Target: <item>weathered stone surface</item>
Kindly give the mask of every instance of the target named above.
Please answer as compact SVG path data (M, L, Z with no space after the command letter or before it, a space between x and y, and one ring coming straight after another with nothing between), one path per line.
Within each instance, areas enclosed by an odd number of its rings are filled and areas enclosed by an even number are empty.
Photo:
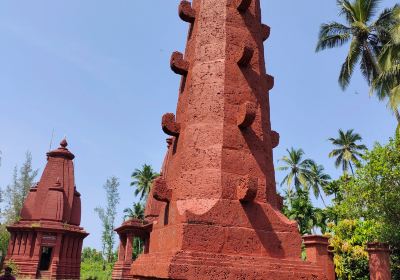
M257 108L255 103L251 102L245 102L240 106L237 119L238 126L241 128L246 128L252 125L256 117Z
M152 194L155 199L159 201L165 202L169 202L171 200L172 194L172 190L169 188L168 187L166 182L164 178L160 177L156 179L155 179L152 186L153 190Z
M369 260L370 280L392 280L391 271L390 256L390 252L388 244L375 242L375 243L367 243L367 249L369 256Z
M248 46L244 46L242 52L240 53L240 57L238 61L238 65L241 67L245 67L249 65L253 56L254 52L253 48L252 48Z
M189 62L185 60L184 61L183 54L179 52L174 52L171 57L170 64L171 69L177 74L182 75L186 75L188 72L189 66Z
M242 179L240 183L237 187L237 196L239 200L243 203L251 202L256 198L257 192L257 179L249 176L246 176L246 177Z
M235 0L236 2L237 9L242 13L246 12L249 8L252 1L253 0Z
M174 136L178 136L180 132L180 124L176 123L175 116L173 113L168 113L162 116L162 128L164 132L168 135Z
M196 15L195 10L191 7L191 3L189 1L183 0L180 4L178 13L179 13L180 18L184 21L191 23L194 23Z
M280 136L278 132L274 131L270 132L272 133L271 136L272 147L273 149L277 147L279 144L280 140Z
M303 237L304 243L306 250L307 260L321 267L324 271L326 275L328 280L335 280L336 278L334 267L333 257L333 253L329 249L329 238L324 236L314 235L307 235Z
M80 264L83 239L88 235L80 226L81 214L81 203L80 196L75 187L73 160L75 156L67 149L67 143L65 139L60 143L59 148L46 154L48 161L41 178L38 184L32 187L24 203L21 213L21 220L7 228L11 235L6 260L12 259L18 266L21 276L33 279L41 278L58 279L80 279ZM48 270L40 271L39 264L43 247L53 248Z

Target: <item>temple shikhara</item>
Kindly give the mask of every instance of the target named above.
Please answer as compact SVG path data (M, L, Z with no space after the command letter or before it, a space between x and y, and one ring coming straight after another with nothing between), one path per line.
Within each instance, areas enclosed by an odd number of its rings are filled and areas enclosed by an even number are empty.
M48 161L39 183L31 189L24 203L20 221L7 228L11 235L6 260L14 262L18 267L20 276L32 279L42 278L47 279L80 279L80 264L83 239L88 235L80 226L81 218L81 203L80 194L75 187L73 160L75 156L67 149L67 141L63 140L58 149L47 153Z
M279 145L279 134L271 129L269 95L274 83L274 78L266 73L263 45L270 35L270 28L261 22L260 0L193 0L192 2L182 1L179 6L179 17L190 25L185 53L173 52L171 59L171 67L174 72L182 76L176 113L167 113L162 118L162 130L169 135L167 153L160 177L154 182L146 208L146 218L145 222L133 221L117 229L121 239L118 264L115 269L113 279L314 279L334 279L333 265L327 238L316 236L309 236L304 239L309 261L301 261L301 248L302 240L296 223L287 219L281 212L283 199L277 194L273 161L273 149ZM132 262L130 241L139 235L145 238L145 249L138 259Z

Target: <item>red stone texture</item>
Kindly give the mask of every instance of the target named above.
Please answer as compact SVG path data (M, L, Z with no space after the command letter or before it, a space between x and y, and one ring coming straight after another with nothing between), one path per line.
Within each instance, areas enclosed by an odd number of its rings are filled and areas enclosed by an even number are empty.
M391 274L390 259L390 251L388 245L383 243L369 243L367 250L369 254L369 260L370 280L392 280Z
M334 263L333 258L333 252L329 250L329 238L327 237L315 235L309 235L303 237L304 243L306 250L307 259L308 261L317 265L323 268L327 276L327 280L335 280L336 278Z
M184 54L175 51L171 59L171 69L182 77L176 114L165 114L161 127L170 137L168 151L164 162L160 181L156 181L147 203L146 219L151 219L152 226L146 252L131 264L132 279L278 279L282 280L297 279L330 279L326 267L317 262L302 262L301 257L301 237L296 223L287 219L281 212L282 199L276 192L276 186L273 162L273 148L279 144L279 134L271 130L269 99L269 90L273 88L274 78L266 73L263 42L268 38L270 31L269 27L261 23L260 0L192 0L190 8L185 0L178 9L180 17L190 24L187 45ZM314 255L326 256L328 251L326 247L325 252L317 250Z
M11 235L6 260L13 260L19 267L21 276L33 279L41 278L56 279L79 279L82 246L83 240L88 234L80 227L81 213L81 204L80 195L75 188L73 160L74 156L67 148L67 142L63 140L58 149L47 153L48 161L39 183L31 189L24 203L20 221L7 228ZM52 252L49 270L39 272L39 265L42 247L52 247Z

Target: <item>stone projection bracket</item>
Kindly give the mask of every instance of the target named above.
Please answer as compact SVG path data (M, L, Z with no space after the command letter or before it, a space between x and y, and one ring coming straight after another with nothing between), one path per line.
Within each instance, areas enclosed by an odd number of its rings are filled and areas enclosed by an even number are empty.
M160 178L155 179L153 183L153 196L156 200L164 202L170 202L171 200L172 194L172 190L169 188L168 187L166 182L162 177L158 177Z
M194 23L196 15L195 11L192 7L190 2L185 0L184 0L180 3L178 13L179 11L179 17L184 21L190 23Z
M278 132L274 131L272 131L271 138L272 147L273 149L277 147L279 144L280 140L280 136Z
M183 54L179 52L174 52L171 57L170 64L170 66L173 72L180 75L187 75L189 67L189 62L188 62L183 58Z
M245 67L249 65L254 54L254 49L248 46L244 46L237 63L239 66L240 67Z
M242 179L237 187L237 197L240 201L241 203L245 203L253 201L256 198L258 185L258 179L250 176L248 175Z
M245 13L249 8L252 1L253 0L236 0L237 10L241 13Z
M274 82L274 77L270 75L267 74L265 77L266 82L267 86L267 90L269 91L273 89L275 81Z
M162 120L162 130L168 135L177 137L180 133L180 124L176 123L175 119L175 115L172 113L167 113L163 115Z
M256 111L257 107L255 103L251 102L245 102L240 106L237 119L237 123L239 127L243 129L251 126L255 119L256 115Z
M269 38L271 29L268 25L264 24L262 24L262 35L263 41L265 41Z

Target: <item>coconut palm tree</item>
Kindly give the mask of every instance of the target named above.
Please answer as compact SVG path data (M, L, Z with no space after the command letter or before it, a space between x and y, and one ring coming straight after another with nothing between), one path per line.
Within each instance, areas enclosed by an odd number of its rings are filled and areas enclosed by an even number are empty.
M367 81L369 85L373 85L373 81L381 74L380 64L378 62L378 58L384 46L388 44L392 39L394 26L399 26L398 5L392 8L384 9L374 21L381 0L337 0L337 4L339 8L340 14L344 19L346 23L344 24L336 22L325 23L321 25L318 43L316 49L317 52L330 48L340 47L350 42L349 50L346 58L341 68L339 78L339 83L343 90L349 85L352 75L357 64L360 65L361 72ZM385 99L389 96L387 92L383 92L379 90L379 83L372 87L377 89L378 98ZM400 115L397 108L393 108L398 122L400 125Z
M141 169L135 169L131 176L132 177L132 181L130 185L136 187L134 194L136 196L140 195L140 200L143 200L143 198L147 199L148 193L150 192L152 181L160 175L154 171L150 165L144 164Z
M324 190L329 183L330 183L331 177L327 174L326 174L323 166L319 165L314 162L313 161L309 167L309 172L307 180L308 180L308 187L311 188L316 199L321 198L322 202L326 208L326 204L323 198L322 193L324 193Z
M316 49L317 52L329 48L333 48L342 46L350 41L350 48L346 59L341 68L339 79L340 86L344 89L348 86L356 65L360 62L360 70L370 85L379 72L379 67L377 61L378 54L382 48L390 39L390 32L387 27L390 22L392 9L384 10L375 21L373 19L377 12L381 0L336 0L340 11L340 15L345 19L346 24L335 22L326 23L321 25L318 43Z
M281 187L286 183L289 193L293 182L297 191L299 191L302 187L306 187L308 183L309 173L310 173L309 168L314 162L310 159L303 159L304 153L303 149L294 149L292 146L291 150L287 149L288 154L280 159L285 165L278 167L278 170L283 171L288 171L288 173L281 182Z
M362 137L352 129L345 132L340 129L338 138L330 138L329 140L336 148L330 152L329 157L336 157L335 164L337 168L341 166L344 173L346 175L349 168L354 176L354 171L353 164L357 167L360 163L360 159L362 156L362 152L367 149L365 145L361 144L357 144L357 142L361 141Z
M139 203L134 203L132 208L125 208L123 212L124 212L124 218L125 220L134 219L138 219L143 220L144 218L144 208L143 204Z
M383 48L379 55L378 60L381 72L373 82L372 87L372 91L375 90L380 100L387 99L389 100L389 105L393 110L399 123L400 123L400 115L398 111L398 107L400 104L400 36L400 5L397 5L389 12L393 15L391 27L391 39Z

